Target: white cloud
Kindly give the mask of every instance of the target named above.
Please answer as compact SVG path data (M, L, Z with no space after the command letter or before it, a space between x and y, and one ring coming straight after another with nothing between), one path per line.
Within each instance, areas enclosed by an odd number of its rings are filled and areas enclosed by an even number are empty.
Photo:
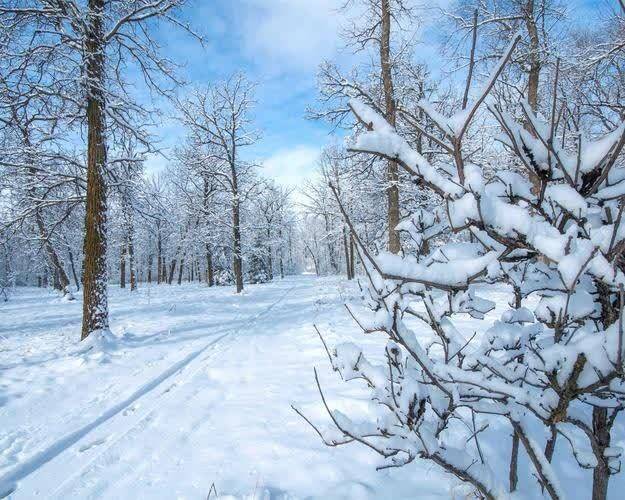
M247 7L241 7L243 29L242 34L245 48L251 57L261 60L269 65L283 69L314 70L322 60L333 58L339 45L337 32L342 21L337 9L341 4L341 0L243 0Z
M309 179L314 175L315 167L319 158L321 153L321 148L307 145L296 145L294 147L277 151L263 162L263 174L274 179L279 183L287 186L296 187L301 187L305 179Z

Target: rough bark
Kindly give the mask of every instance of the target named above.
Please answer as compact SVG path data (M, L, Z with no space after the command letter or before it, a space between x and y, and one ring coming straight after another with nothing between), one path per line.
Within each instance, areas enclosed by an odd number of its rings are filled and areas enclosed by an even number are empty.
M530 106L533 110L537 110L538 100L538 96L540 73L542 68L542 64L540 56L540 43L536 19L534 14L535 6L535 0L527 0L525 7L525 11L524 15L526 27L529 37L529 51L528 88L527 99Z
M605 449L610 446L610 428L608 421L607 408L594 407L592 416L593 424L593 433L595 437L598 450L594 452L599 464L593 469L593 481L592 500L606 500L607 496L610 473L610 470L608 462L604 455Z
M390 0L381 0L381 19L380 52L380 59L386 118L390 125L396 126L396 112L391 65L391 13ZM391 253L400 253L400 239L399 232L395 230L400 221L399 198L399 165L394 161L388 161L387 168L387 193L388 229L388 248Z
M106 259L106 220L107 212L106 189L104 177L106 166L106 158L104 106L104 41L103 28L104 0L88 0L87 33L85 48L85 56L87 83L87 111L88 133L87 158L87 181L84 252L83 299L83 310L82 339L87 338L92 332L108 328L107 280Z

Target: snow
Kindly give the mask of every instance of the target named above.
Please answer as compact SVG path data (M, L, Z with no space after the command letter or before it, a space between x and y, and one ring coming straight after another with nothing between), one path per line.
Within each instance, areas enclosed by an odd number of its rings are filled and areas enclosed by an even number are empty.
M67 304L50 292L31 288L18 290L8 303L0 305L0 489L4 494L18 484L10 499L51 498L125 498L130 490L135 498L206 498L212 483L221 497L252 498L375 498L392 493L393 498L411 498L417 490L422 498L446 498L457 482L425 461L399 470L374 471L381 459L371 451L355 445L341 448L326 447L315 433L290 407L293 403L320 422L327 419L314 382L313 367L317 369L331 406L350 414L356 409L366 411L365 393L343 384L330 368L326 354L312 326L316 323L331 347L353 339L366 348L387 343L380 335L364 339L342 305L347 299L359 304L355 284L348 287L337 278L318 279L310 275L290 278L271 284L252 286L240 297L227 287L209 289L202 285L143 287L134 293L110 287L111 335L80 344L81 299Z
M360 444L326 447L313 429L290 406L295 406L323 430L331 426L315 384L313 368L317 369L326 400L336 419L358 430L377 414L362 381L346 383L332 370L324 348L312 325L317 325L331 352L340 351L339 359L349 359L353 377L377 374L381 352L396 345L380 335L363 335L342 305L346 302L359 316L364 312L357 285L338 278L320 278L304 275L248 287L245 295L235 295L231 287L208 288L200 284L142 287L135 293L110 287L111 332L81 343L77 340L80 333L81 301L66 302L51 292L34 288L18 289L7 303L0 305L0 490L13 500L37 498L125 498L130 490L135 498L206 498L213 484L219 498L244 499L352 498L437 499L457 498L468 494L467 487L429 461L418 459L404 467L375 471L385 461L374 452ZM473 305L485 321L464 314L453 323L460 331L478 333L504 344L535 331L531 310L509 311L510 291L500 286L480 286L477 295L468 294L458 299ZM483 434L480 443L487 455L505 463L509 455L510 440L500 441L506 423L490 421L496 441ZM564 447L555 449L558 477L590 484L591 471L584 471L565 459ZM402 402L406 407L421 388L406 381ZM570 343L571 355L592 350L588 340ZM466 430L458 434L457 464L462 464ZM519 476L531 478L531 468L522 455ZM623 487L622 474L611 477L611 492ZM410 335L425 343L428 333L417 328ZM607 360L597 358L592 365L600 369ZM574 498L587 498L585 486ZM579 461L592 461L580 451ZM463 249L449 246L450 255ZM337 442L344 438L334 429Z

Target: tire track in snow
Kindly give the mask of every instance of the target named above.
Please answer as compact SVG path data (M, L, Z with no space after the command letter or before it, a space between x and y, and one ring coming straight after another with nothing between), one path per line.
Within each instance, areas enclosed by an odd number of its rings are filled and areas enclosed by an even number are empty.
M227 337L233 338L236 334L270 312L274 308L299 285L295 284L287 289L280 297L266 308L253 314L239 326L235 326L220 335L219 331L214 334L219 336L202 347L192 352L176 363L142 386L125 399L111 407L94 420L61 438L43 450L36 453L0 478L0 500L18 491L18 483L39 470L71 447L79 442L94 430L111 420L147 396L169 379L188 370L201 355ZM80 452L77 461L83 466L60 483L52 494L56 493L67 483L83 473L96 459L108 450L154 412L157 403L162 403L160 398L164 396L170 399L175 388L180 386L182 381L176 381L156 397L154 403L124 427L124 431L113 440L103 449L86 463L80 457ZM185 377L191 379L205 365L201 364ZM240 312L232 321L236 323L240 317ZM106 440L99 440L102 444L106 444ZM206 361L210 356L201 360ZM87 443L87 449L91 447Z

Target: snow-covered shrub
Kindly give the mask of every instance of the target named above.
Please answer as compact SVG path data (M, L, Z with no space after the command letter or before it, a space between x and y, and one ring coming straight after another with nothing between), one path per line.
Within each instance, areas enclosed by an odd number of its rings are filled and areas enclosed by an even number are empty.
M346 380L364 380L377 410L372 418L357 422L330 407L317 380L331 422L328 429L317 428L326 443L333 446L353 442L363 443L387 459L384 467L399 467L418 459L429 459L467 484L481 498L506 498L508 491L519 490L536 499L543 492L553 498L564 498L564 489L577 490L578 483L564 482L550 462L554 454L593 471L593 498L606 498L609 477L620 470L622 427L615 424L625 403L623 371L623 301L625 234L625 165L621 154L625 141L625 123L593 142L580 135L573 141L562 140L560 107L567 104L555 99L548 121L536 115L527 103L521 103L523 124L495 105L488 106L504 133L501 139L525 173L501 170L487 182L480 167L467 160L463 140L477 110L485 100L515 47L513 42L477 99L451 117L438 114L426 101L418 104L436 129L436 141L449 160L433 164L414 150L376 111L354 99L349 105L363 128L351 150L395 160L423 186L439 196L442 208L435 212L418 211L400 225L417 250L407 255L371 255L350 223L368 283L364 291L371 315L355 318L364 332L388 335L382 363L370 362L360 347L352 344L326 347L333 367ZM467 314L486 323L485 316L496 304L479 296L482 289L493 284L507 284L511 303L496 321L483 324L482 333L463 330L460 320ZM539 482L528 477L518 485L517 463L526 460ZM510 459L503 461L492 445L512 450ZM464 242L437 238L451 232L464 237Z
M228 286L234 284L234 277L231 271L224 269L220 269L215 272L214 278L216 286Z

